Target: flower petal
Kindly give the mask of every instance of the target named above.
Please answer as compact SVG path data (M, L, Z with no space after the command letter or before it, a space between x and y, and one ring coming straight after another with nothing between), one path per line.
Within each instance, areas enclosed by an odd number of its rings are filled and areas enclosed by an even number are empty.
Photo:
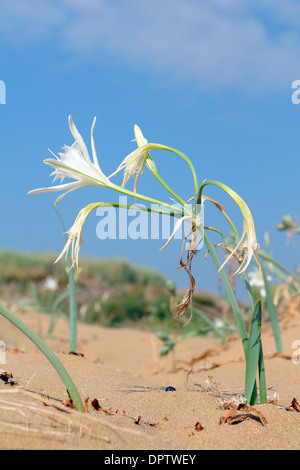
M181 225L184 221L190 221L191 223L192 219L191 216L185 216L183 217L182 217L177 221L175 225L172 233L170 237L164 246L159 249L159 251L161 251L168 246L168 245L174 236L176 232L177 232Z
M87 148L81 135L78 131L75 125L71 116L70 114L69 116L69 126L72 134L76 141L79 146L80 149L83 154L86 161L90 161L90 159Z

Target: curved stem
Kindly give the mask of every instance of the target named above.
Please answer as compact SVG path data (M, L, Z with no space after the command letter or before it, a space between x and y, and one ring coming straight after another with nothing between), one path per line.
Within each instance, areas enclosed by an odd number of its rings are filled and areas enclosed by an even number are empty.
M205 225L204 230L208 230L218 233L223 239L225 235L221 230L220 230L214 227L206 226Z
M195 195L197 195L199 191L199 187L197 175L194 167L190 159L182 152L174 148L160 144L150 143L148 144L147 144L143 147L145 150L150 149L148 150L156 149L165 150L176 154L183 158L190 168L191 169L194 181L195 189Z
M63 381L72 400L77 411L84 412L84 408L81 399L77 390L70 376L62 364L57 357L53 352L40 337L27 326L24 322L7 310L4 307L0 306L0 313L8 320L13 324L33 342L50 362Z
M154 163L151 159L147 159L146 162L147 167L156 178L163 187L179 202L184 206L185 206L186 202L169 186L161 176L158 171Z

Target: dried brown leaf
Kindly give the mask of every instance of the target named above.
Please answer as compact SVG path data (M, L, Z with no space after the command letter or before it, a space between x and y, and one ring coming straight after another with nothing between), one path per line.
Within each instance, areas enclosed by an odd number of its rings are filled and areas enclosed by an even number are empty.
M73 401L70 396L66 399L67 400L61 401L61 405L66 406L64 407L68 407L72 409L75 409L75 405L74 405Z
M254 407L247 404L242 403L238 405L238 410L241 411L246 411L247 414L249 418L252 418L258 420L264 427L267 423L267 421L266 419L261 412L260 412L255 408Z
M294 398L293 398L290 406L287 408L286 409L288 412L291 408L298 412L300 412L300 401L298 399Z
M237 412L237 406L233 406L235 407L230 408L224 417L221 418L219 423L220 425L222 424L229 423L236 414Z
M89 402L88 404L89 398L86 398L84 401L84 413L88 413L89 411Z
M98 411L102 408L101 407L99 403L97 398L93 399L91 402L91 406L97 411Z
M195 425L194 429L196 430L194 431L202 431L204 429L200 422L197 422Z
M133 422L138 425L140 423L141 417L142 416L138 416L138 418Z
M253 419L259 422L264 426L267 424L267 420L257 409L252 406L243 403L229 409L225 416L226 417L221 418L219 424L227 423L232 425L237 424L247 419ZM236 413L239 411L244 411L245 413L240 414Z

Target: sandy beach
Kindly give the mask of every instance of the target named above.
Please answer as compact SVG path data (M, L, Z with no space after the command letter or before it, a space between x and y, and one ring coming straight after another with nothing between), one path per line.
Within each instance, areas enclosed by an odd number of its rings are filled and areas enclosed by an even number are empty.
M0 318L0 334L7 347L6 364L1 366L10 379L0 381L0 449L52 449L161 450L240 449L300 449L299 431L300 415L291 405L293 398L300 399L300 367L292 361L294 350L291 343L300 338L300 319L295 317L282 327L283 355L277 356L270 324L266 323L263 329L263 342L268 393L271 403L254 406L263 421L253 413L238 410L234 413L241 418L231 421L225 418L231 405L240 401L243 390L245 366L242 348L238 337L233 336L227 344L223 344L217 339L210 337L196 337L180 342L172 353L162 359L159 355L160 341L155 334L131 329L108 329L96 325L78 324L78 351L81 355L68 355L68 326L64 320L59 320L52 338L46 342L57 355L72 377L86 406L86 414L81 414L69 408L58 409L62 401L66 403L68 396L63 383L51 365L33 344L4 319ZM33 329L37 329L37 313L26 310L14 312ZM49 318L46 314L42 316L43 327L47 328ZM166 387L173 387L176 391L166 391Z

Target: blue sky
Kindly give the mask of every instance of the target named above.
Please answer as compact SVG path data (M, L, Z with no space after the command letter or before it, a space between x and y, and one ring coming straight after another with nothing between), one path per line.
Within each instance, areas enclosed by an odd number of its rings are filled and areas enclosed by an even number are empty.
M95 114L97 121L94 135L101 167L107 175L114 171L123 158L135 148L133 126L139 124L147 140L178 148L187 154L194 163L200 181L207 179L219 180L236 190L247 202L254 216L258 240L264 247L263 234L269 230L275 258L292 268L293 250L285 245L285 235L276 231L276 225L287 212L299 217L299 153L300 107L291 103L292 82L300 78L300 6L297 1L243 0L214 1L186 0L145 1L47 0L0 0L1 13L0 24L0 79L6 83L6 104L0 104L2 226L0 247L9 249L60 253L64 241L52 206L57 194L27 195L28 190L51 185L50 168L43 164L43 159L51 156L48 147L57 154L64 144L72 145L73 139L68 127L68 117L70 113L89 146L90 127ZM92 212L85 226L81 254L99 257L123 256L135 263L154 267L175 280L180 288L187 286L188 280L183 272L177 270L182 242L176 241L160 253L161 240L114 240L100 241L96 236L97 215ZM174 155L153 152L152 156L167 182L186 199L193 195L193 181L187 165ZM79 210L89 202L116 201L116 194L101 188L89 187L67 195L58 206L67 227L71 226ZM218 280L210 260L204 260L204 252L200 252L192 267L198 289L218 291ZM140 180L139 190L169 203L169 196L146 171ZM241 220L231 201L218 190L211 187L205 193L217 199L227 207L241 229ZM215 208L206 205L205 223L225 228Z

